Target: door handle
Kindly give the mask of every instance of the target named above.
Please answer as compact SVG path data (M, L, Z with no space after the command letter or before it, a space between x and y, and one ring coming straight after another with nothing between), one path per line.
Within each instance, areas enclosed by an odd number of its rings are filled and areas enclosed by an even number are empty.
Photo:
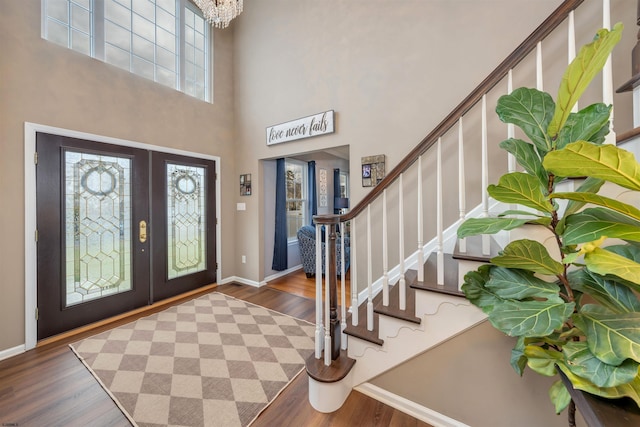
M145 243L147 239L147 225L146 221L142 220L139 223L139 239L140 243Z

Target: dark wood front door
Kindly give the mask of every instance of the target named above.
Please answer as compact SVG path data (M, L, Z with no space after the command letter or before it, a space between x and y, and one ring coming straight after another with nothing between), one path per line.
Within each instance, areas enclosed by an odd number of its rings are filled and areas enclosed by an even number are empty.
M36 138L37 164L36 174L38 246L37 250L38 340L103 319L215 282L216 278L215 251L215 162L62 136L38 133Z

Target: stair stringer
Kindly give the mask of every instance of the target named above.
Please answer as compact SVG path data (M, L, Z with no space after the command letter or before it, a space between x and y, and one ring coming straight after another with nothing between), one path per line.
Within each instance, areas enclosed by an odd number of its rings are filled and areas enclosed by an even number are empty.
M487 316L479 309L463 298L425 291L416 291L416 308L421 307L415 315L423 320L419 325L382 315L380 317L380 330L385 332L385 336L379 336L385 341L381 347L354 337L349 337L348 356L356 360L352 373L353 387L357 386L450 339L486 320Z

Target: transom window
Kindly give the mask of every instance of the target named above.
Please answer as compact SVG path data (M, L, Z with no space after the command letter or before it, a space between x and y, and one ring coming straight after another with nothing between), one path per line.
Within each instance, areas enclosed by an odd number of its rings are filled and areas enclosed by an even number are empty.
M210 34L210 28L199 9L188 0L42 0L42 34L45 39L137 74L205 101L210 101Z
M307 202L307 167L306 163L290 159L286 159L285 163L286 183L286 201L287 221L288 239L297 239L297 232L303 225L307 224L307 210L306 206Z

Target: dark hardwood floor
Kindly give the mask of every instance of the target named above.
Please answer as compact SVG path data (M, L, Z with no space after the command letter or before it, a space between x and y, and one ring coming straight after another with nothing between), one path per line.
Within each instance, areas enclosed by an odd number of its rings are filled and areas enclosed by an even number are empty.
M59 339L49 341L28 352L0 362L0 426L130 426L129 422L94 378L68 347L69 343L164 309L166 305L138 312L92 329L86 328L77 333L66 334ZM315 411L308 402L308 376L302 372L283 392L254 422L251 426L412 426L429 427L429 425L355 391L351 393L344 406L334 413L324 414ZM296 317L312 322L315 318L314 290L315 280L306 278L303 272L297 272L261 288L232 284L213 287L216 291ZM177 304L185 299L176 299L173 303Z

